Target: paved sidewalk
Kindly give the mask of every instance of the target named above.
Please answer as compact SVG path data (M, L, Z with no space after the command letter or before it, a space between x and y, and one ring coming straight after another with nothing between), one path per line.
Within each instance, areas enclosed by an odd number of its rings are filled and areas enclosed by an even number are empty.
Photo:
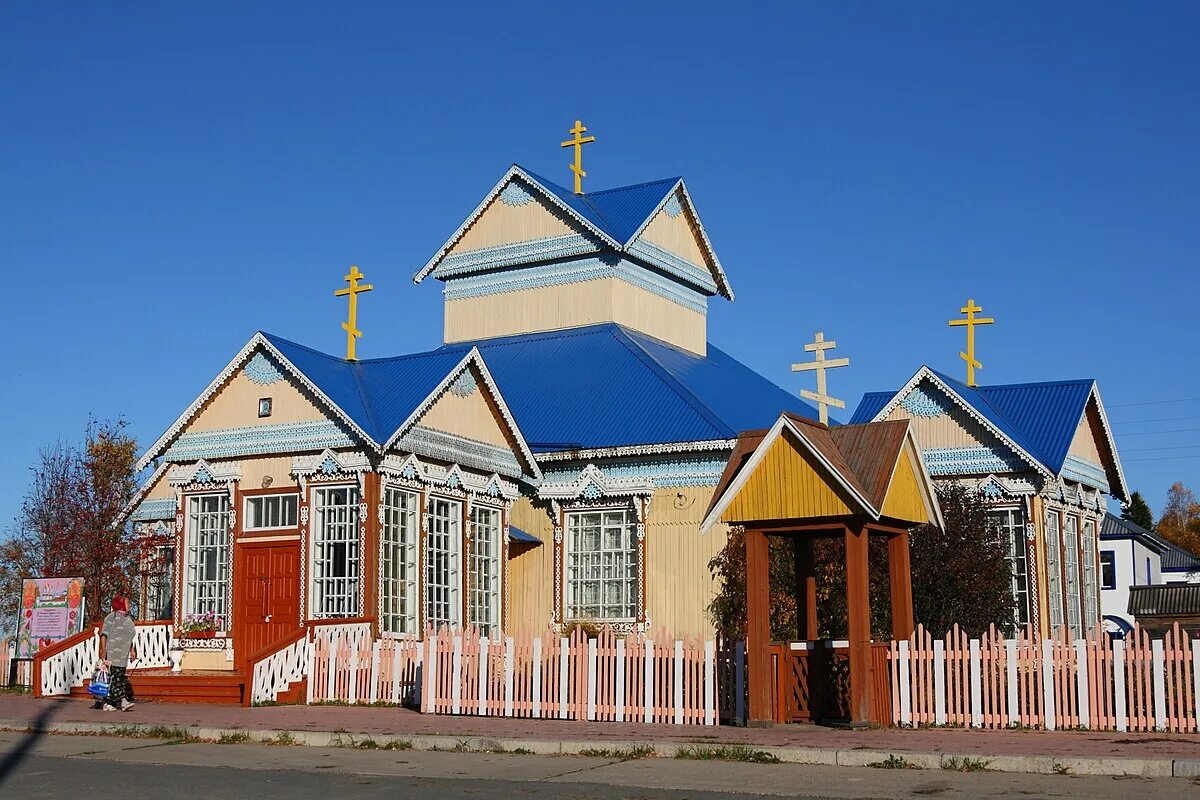
M421 715L411 709L333 706L279 706L250 708L150 702L139 703L130 713L114 714L93 710L86 700L35 699L26 695L0 693L0 727L24 729L42 722L49 731L82 732L131 724L188 728L193 735L217 739L222 731L249 731L259 739L283 730L293 732L300 744L326 745L346 734L377 739L403 738L419 749L447 748L463 741L472 749L523 748L540 753L575 753L588 748L614 748L633 743L650 744L667 756L686 743L739 744L767 750L787 762L863 766L896 754L927 768L937 768L943 756L966 756L991 762L989 768L997 771L1088 774L1200 777L1200 734L1009 731L990 731L959 729L917 730L880 729L860 731L834 730L805 724L765 728L707 727Z

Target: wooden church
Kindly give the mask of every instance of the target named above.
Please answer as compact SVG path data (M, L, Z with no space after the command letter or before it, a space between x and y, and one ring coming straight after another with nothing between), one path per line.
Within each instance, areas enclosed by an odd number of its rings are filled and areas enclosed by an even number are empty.
M701 523L740 431L770 427L783 412L813 420L817 411L708 342L706 313L710 299L734 299L728 280L683 179L673 178L595 192L571 191L516 165L506 171L413 279L444 282L444 345L430 352L356 360L356 320L346 322L347 356L327 354L268 333L256 333L142 457L141 467L152 473L129 510L133 525L159 542L158 568L147 570L143 614L187 627L206 614L219 620L211 637L186 639L185 668L234 669L257 651L311 620L370 619L382 635L416 635L428 625L475 625L487 631L545 630L546 625L609 624L619 631L664 627L682 638L712 634L705 612L715 588L706 565L728 538L724 523L701 536ZM354 268L343 291L353 303L366 287Z

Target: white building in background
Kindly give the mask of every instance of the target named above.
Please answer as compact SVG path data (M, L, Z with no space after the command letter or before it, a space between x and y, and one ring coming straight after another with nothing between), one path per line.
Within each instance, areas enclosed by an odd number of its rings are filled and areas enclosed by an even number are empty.
M1106 513L1101 527L1100 550L1101 613L1110 631L1129 631L1135 620L1128 610L1130 587L1179 582L1200 582L1200 559L1156 534L1134 523Z

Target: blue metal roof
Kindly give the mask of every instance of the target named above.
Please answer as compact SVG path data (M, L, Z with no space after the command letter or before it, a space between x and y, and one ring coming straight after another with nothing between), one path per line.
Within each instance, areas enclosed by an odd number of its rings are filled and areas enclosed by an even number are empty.
M376 442L381 444L387 440L462 358L464 354L435 351L398 357L350 362L264 332L264 337L301 372L336 404Z
M676 177L578 195L570 190L527 170L522 169L558 199L623 246L647 220L681 179Z
M533 452L728 439L747 429L770 426L784 409L815 420L816 410L710 344L706 356L698 356L611 323L544 333L525 334L442 346L441 350L460 353L476 345Z
M1094 385L1092 379L971 387L943 373L930 370L976 411L1019 446L1055 474L1060 472ZM873 392L865 395L852 416L851 423L869 422L896 396L896 392Z
M515 542L534 544L542 544L542 540L537 537L522 530L510 524L508 529L509 531L509 540Z
M398 357L348 362L276 336L263 334L290 362L335 403L376 442L383 444L475 345L533 452L731 439L744 430L769 426L784 410L815 420L816 410L712 345L703 357L610 323L586 327L451 344L433 351Z
M888 403L895 396L896 392L871 392L865 394L854 412L848 424L860 424L870 422Z

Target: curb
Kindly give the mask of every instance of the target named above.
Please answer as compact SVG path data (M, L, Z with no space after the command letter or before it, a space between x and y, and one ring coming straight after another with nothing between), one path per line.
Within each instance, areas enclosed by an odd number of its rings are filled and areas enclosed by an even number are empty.
M490 752L576 756L590 750L618 751L652 746L660 757L674 758L681 749L715 744L710 742L660 742L641 740L605 740L601 743L585 741L521 739L471 736L370 734L341 731L223 728L196 726L178 727L151 723L51 722L41 728L46 733L85 735L114 735L161 732L167 728L199 739L214 742L224 737L247 737L252 742L271 742L283 735L290 737L289 745L356 748L361 741L374 741L381 749L391 743L406 743L403 749L422 751ZM915 769L942 770L944 761L955 758L985 763L987 771L1008 773L1191 778L1200 776L1200 760L1033 755L1035 756L939 753L875 750L739 745L774 755L783 763L867 768L896 756ZM31 731L29 722L22 720L0 720L0 730Z

